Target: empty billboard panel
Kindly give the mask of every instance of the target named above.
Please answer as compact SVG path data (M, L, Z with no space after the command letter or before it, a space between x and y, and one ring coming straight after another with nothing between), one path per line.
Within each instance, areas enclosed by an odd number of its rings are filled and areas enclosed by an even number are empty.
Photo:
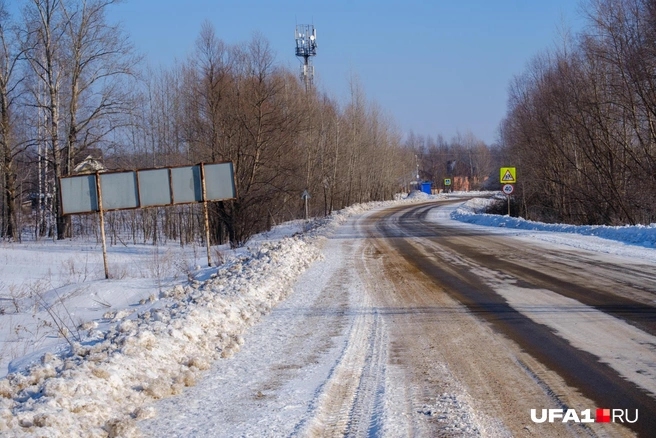
M138 171L138 182L141 207L159 206L172 204L169 174L169 169L164 169L142 170Z
M81 175L83 176L68 177L60 179L60 184L62 204L62 214L70 214L95 212L99 210L98 205L95 175Z
M109 173L100 174L100 180L102 196L102 206L103 210L131 209L139 207L139 197L137 189L136 176L136 172L130 171L131 172Z
M101 190L103 210L118 210L201 202L234 199L236 194L233 165L231 162L167 168L112 172L63 177L59 180L63 214L89 213L99 211L96 183L98 176ZM204 172L206 199L203 199L203 182L201 176L201 165Z
M171 169L171 174L173 197L174 204L185 203L202 202L202 190L200 174L200 166L196 165L197 166L176 167Z
M234 179L233 166L231 162L226 163L212 164L204 165L204 169L206 189L206 200L211 201L217 200L232 199L236 197L236 193Z

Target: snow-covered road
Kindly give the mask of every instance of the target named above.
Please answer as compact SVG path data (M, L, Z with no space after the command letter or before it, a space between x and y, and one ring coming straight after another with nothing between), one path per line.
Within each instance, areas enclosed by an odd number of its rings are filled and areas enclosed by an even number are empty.
M178 437L291 436L341 436L348 432L360 436L379 430L386 425L394 427L395 435L406 435L403 431L413 427L412 407L408 406L408 416L398 415L395 421L384 422L385 408L397 395L385 390L388 353L388 341L381 316L376 313L367 290L376 277L362 274L358 258L363 256L364 235L358 225L359 217L345 223L323 242L323 259L316 262L299 279L292 295L247 334L241 351L230 359L218 361L195 387L187 389L183 397L164 399L156 405L158 416L138 424L147 436ZM416 412L415 419L422 419L422 415Z
M0 380L0 433L4 436L174 437L487 436L628 436L653 430L656 365L656 257L654 227L636 227L632 245L555 230L541 231L541 224L522 222L523 230L494 216L462 214L456 202L440 199L424 205L412 200L380 206L355 206L309 226L305 223L288 224L257 238L218 268L195 271L196 281L144 290L134 279L99 281L83 281L62 287L79 292L57 303L81 323L69 348L52 336L31 354L12 360L7 378ZM533 423L529 409L640 408L640 421L629 428L610 423ZM35 315L43 319L45 300L61 296L57 288L42 295L33 315L14 313L2 316L2 321L28 326ZM6 261L42 247L3 247ZM635 230L611 227L584 231L608 233L615 239ZM468 222L494 221L495 228L462 223L463 215Z
M398 254L394 239L419 247L428 245L420 236L404 235L401 227L386 238L379 233L379 220L390 213L375 211L349 219L323 242L323 259L314 263L297 281L293 294L245 336L244 346L236 356L216 362L195 387L187 389L183 395L156 402L157 416L137 423L146 436L276 437L281 436L516 436L530 431L540 436L591 435L632 436L632 432L617 425L532 424L528 414L530 409L573 407L581 410L597 406L555 371L517 345L515 341L499 335L494 325L452 297L442 286ZM551 329L576 349L595 354L625 377L653 393L653 377L656 355L648 346L656 340L653 335L584 304L549 290L535 290L530 296L513 282L511 276L497 273L453 254L439 259L469 271L495 290L511 307L540 325ZM614 327L617 331L607 342L585 342L596 331ZM567 249L531 239L532 244L567 253ZM436 223L450 222L443 211L429 218ZM521 246L526 237L504 236L513 245ZM637 347L619 354L622 340ZM427 251L424 257L433 258L438 246ZM606 260L602 271L619 260ZM397 218L409 207L399 207ZM645 281L652 282L655 268ZM631 286L618 295L632 293ZM573 322L573 311L582 316Z
M312 265L299 279L291 295L245 335L242 350L229 359L217 361L201 380L181 396L161 400L154 405L158 415L137 424L145 435L155 437L270 437L293 436L331 437L346 436L436 436L438 432L474 435L484 432L499 436L508 435L498 421L473 410L466 391L441 361L431 361L430 355L437 352L452 323L463 318L470 324L478 324L451 300L447 305L458 315L448 318L435 333L434 313L445 314L437 307L445 302L431 302L430 285L422 284L400 270L406 267L385 267L381 256L368 237L372 223L367 213L347 220L323 242L323 258ZM419 304L407 294L418 287L430 292ZM463 350L471 361L471 352Z

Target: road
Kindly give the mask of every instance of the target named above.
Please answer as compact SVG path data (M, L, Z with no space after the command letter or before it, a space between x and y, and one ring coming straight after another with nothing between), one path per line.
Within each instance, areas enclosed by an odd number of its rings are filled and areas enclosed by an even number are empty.
M163 400L156 407L160 415L139 424L147 436L518 436L652 436L656 426L656 266L650 263L484 232L479 228L454 227L442 214L447 204L431 203L375 211L342 224L325 243L324 258L303 275L293 294L248 334L243 350L232 359L217 362L201 382L178 399ZM530 409L569 409L577 410L604 408L639 410L637 423L532 423Z

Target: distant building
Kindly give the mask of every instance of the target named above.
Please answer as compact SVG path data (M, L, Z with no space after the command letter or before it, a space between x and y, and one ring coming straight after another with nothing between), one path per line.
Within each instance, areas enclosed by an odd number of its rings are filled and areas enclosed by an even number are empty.
M489 178L487 176L482 182L478 177L470 175L472 172L476 173L477 169L472 167L467 163L460 161L452 160L454 161L448 161L446 166L448 177L452 179L451 191L471 191L480 188L483 182Z
M73 173L78 174L94 173L100 171L105 171L106 169L104 165L100 159L93 158L91 155L89 155L83 160L74 168Z

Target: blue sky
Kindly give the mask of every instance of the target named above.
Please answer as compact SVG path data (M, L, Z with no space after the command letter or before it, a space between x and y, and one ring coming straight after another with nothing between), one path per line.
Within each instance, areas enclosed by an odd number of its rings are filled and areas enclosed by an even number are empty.
M427 0L383 1L341 0L332 1L200 0L126 0L110 10L109 20L121 22L137 48L152 66L170 65L175 58L183 59L191 52L203 21L208 20L214 25L218 36L229 44L248 41L258 31L270 41L278 62L297 70L300 64L294 56L294 30L296 24L314 24L317 30L318 53L314 60L317 85L342 101L348 98L349 75L357 74L369 99L374 100L392 115L401 131L434 136L441 134L448 140L457 133L471 132L488 143L496 141L499 122L505 116L508 86L513 76L520 73L533 56L552 46L558 38L558 30L563 24L579 29L582 21L577 0Z

